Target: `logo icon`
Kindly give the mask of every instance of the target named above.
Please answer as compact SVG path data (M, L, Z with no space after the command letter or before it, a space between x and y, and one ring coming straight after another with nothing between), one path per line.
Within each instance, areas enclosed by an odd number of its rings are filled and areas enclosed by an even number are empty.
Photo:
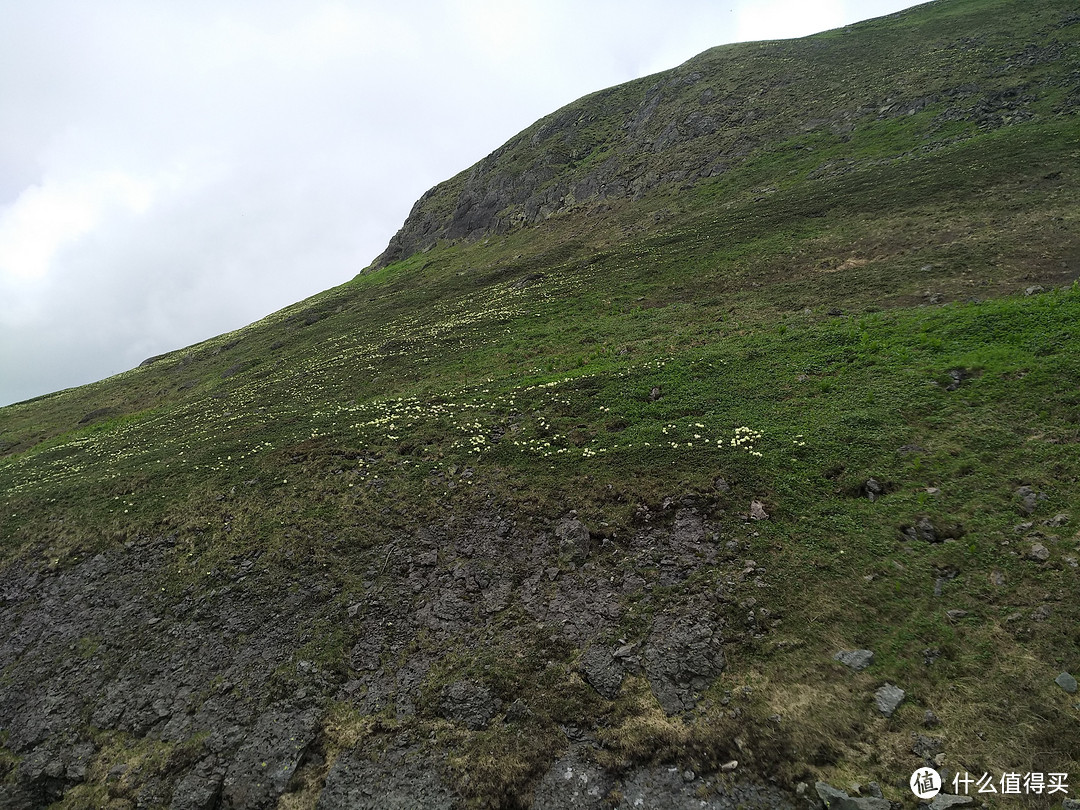
M931 799L938 795L942 786L942 781L940 775L936 770L927 767L916 770L910 778L910 787L915 796L921 799Z

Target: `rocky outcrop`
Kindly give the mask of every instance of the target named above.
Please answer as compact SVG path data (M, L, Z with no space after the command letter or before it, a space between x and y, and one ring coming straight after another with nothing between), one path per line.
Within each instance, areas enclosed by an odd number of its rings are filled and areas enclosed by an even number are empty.
M617 200L637 200L663 188L686 188L726 174L755 158L773 159L778 151L815 149L804 137L824 135L847 140L861 126L919 115L926 119L923 150L954 144L956 136L940 134L962 122L974 133L1032 120L1034 108L1049 91L1025 79L1037 66L1068 59L1068 49L1061 43L1028 44L991 61L973 41L941 42L941 49L968 51L978 67L960 84L951 83L949 70L932 79L920 74L909 93L881 97L858 88L888 86L899 80L890 73L908 57L869 62L862 57L863 40L857 36L724 46L707 51L676 68L589 95L536 122L469 169L429 190L416 202L407 219L371 267L381 267L427 249L441 240L475 239L535 224L566 210L602 209ZM898 31L890 46L906 50L912 61L922 61L923 30ZM824 179L856 170L859 161L824 161L810 172L810 179ZM846 65L855 64L875 75L854 79L846 71ZM1010 82L999 87L1003 63L1009 65ZM969 80L981 70L989 80L986 87ZM776 58L782 56L786 68L777 71ZM832 51L823 61L822 48Z
M0 724L14 769L0 792L5 807L43 807L104 773L109 795L133 805L188 810L273 807L282 796L318 779L319 807L457 806L459 799L445 760L450 751L403 733L374 748L360 744L327 752L335 712L346 706L363 728L374 728L383 717L405 729L438 722L466 734L538 722L528 702L470 663L490 642L494 628L514 636L514 621L527 628L520 648L563 649L598 699L616 700L627 675L645 675L659 704L670 714L685 713L720 675L733 646L746 636L712 593L685 584L702 565L731 565L728 596L743 586L761 599L768 584L761 575L746 583L738 540L718 543L719 531L698 508L669 499L619 551L636 573L615 584L585 524L573 517L532 528L488 511L457 527L418 527L356 560L339 560L335 571L367 571L365 583L348 589L318 566L288 565L251 553L180 578L193 540L183 534L139 539L62 567L24 560L0 574L0 665L8 678L0 688ZM552 808L572 793L589 807L600 787L651 800L667 791L685 794L683 777L632 769L618 776L586 763L587 784L562 780L554 757L534 780ZM608 644L626 607L650 608L656 585L665 588L664 606L641 636ZM576 670L542 663L542 680L561 672L573 684ZM463 669L449 669L442 655L459 648ZM581 745L583 731L568 731L565 745Z

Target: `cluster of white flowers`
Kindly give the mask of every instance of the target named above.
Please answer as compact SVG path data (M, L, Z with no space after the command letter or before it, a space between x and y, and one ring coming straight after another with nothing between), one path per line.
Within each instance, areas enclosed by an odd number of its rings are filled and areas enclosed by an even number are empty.
M744 450L753 456L762 457L763 454L755 449L755 442L759 441L763 435L762 433L746 426L735 427L734 435L730 441L730 445L735 448Z

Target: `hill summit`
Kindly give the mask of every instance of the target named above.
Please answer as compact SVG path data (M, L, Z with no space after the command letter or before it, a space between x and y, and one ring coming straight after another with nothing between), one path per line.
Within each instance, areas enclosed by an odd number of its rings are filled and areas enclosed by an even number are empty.
M915 807L911 773L935 767L947 793L977 796L980 784L1030 807L1058 807L1080 794L1078 719L1080 504L1080 228L1080 15L1069 0L938 0L899 14L799 40L717 47L672 70L590 95L542 119L479 163L424 194L383 254L353 280L235 332L154 358L115 378L0 408L0 807L27 808L704 808Z

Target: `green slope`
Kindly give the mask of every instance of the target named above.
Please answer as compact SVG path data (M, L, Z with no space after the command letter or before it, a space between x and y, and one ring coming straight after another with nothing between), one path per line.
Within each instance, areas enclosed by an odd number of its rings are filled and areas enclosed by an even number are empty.
M591 550L558 545L541 563L551 577L641 578L648 589L622 591L603 643L641 642L660 616L708 608L726 621L727 663L694 713L664 713L642 677L629 677L614 700L605 700L581 680L581 645L532 632L529 617L512 603L485 626L485 650L416 637L441 657L421 690L415 717L367 716L340 699L324 715L327 761L293 790L303 806L339 748L393 732L449 750L448 779L476 807L526 801L539 774L566 746L566 724L591 729L602 743L598 760L614 769L656 760L710 772L732 757L763 778L881 783L891 799L921 759L912 753L913 734L942 738L952 771L1080 772L1079 699L1053 683L1060 671L1080 672L1077 599L1080 449L1080 221L1080 19L1069 2L944 1L806 40L715 48L673 71L589 96L541 121L471 170L428 192L383 259L349 282L234 333L173 353L112 379L0 409L0 541L7 564L63 569L122 542L175 534L175 557L159 579L167 599L210 591L246 556L261 555L260 589L286 588L296 566L327 573L341 605L399 581L396 559L413 554L424 530L498 514L540 537L572 510L591 532ZM532 708L523 724L472 731L438 717L438 691L463 673ZM669 582L663 547L643 552L635 540L658 528L676 533L680 508L696 509L715 530L716 557ZM315 626L302 653L345 682L357 633ZM908 698L889 720L872 710L869 695L885 682L903 685ZM837 649L874 649L874 666L855 675L831 659ZM538 570L535 557L488 561L519 584ZM70 791L63 807L94 800L92 781ZM762 504L770 519L749 521L752 500ZM714 133L691 116L708 109ZM1046 496L1024 505L1022 486Z

